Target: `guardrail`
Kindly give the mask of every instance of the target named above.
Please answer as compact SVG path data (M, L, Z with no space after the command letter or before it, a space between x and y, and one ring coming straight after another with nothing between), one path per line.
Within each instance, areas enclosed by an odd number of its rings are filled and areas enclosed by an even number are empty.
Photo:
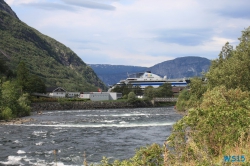
M177 98L154 98L154 100L153 98L154 102L175 102L179 99Z

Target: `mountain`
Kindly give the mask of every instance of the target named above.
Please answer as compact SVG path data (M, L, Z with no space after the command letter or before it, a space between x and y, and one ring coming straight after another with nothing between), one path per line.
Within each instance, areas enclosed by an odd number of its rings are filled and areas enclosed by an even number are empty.
M31 73L41 77L41 79L45 81L46 86L60 86L64 88L68 91L96 91L98 87L104 89L108 89L105 85L97 76L91 67L87 66L72 50L61 43L43 34L19 20L17 16L13 10L2 0L0 0L0 58L5 61L9 68L15 71L17 66L21 61L25 62Z
M183 77L189 78L187 77L201 76L201 72L207 72L210 66L210 60L206 58L188 56L190 57L185 57L177 58L173 60L165 61L148 68L147 67L131 66L117 65L95 64L88 64L97 74L100 79L107 85L112 85L118 82L123 79L127 79L127 73L131 74L134 73L139 72L152 71L151 72L161 76L167 76L167 78L185 78Z
M203 72L207 72L210 66L211 61L209 59L200 57L188 56L190 57L183 57L177 58L173 60L164 61L164 62L157 64L149 68L150 71L151 69L151 72L162 76L167 76L167 78L185 78L183 77L189 78L187 77L201 76L202 71Z
M101 80L107 85L112 85L118 82L123 79L126 79L128 74L136 73L139 72L143 72L148 69L146 68L148 67L131 66L117 65L99 64L88 64L96 73Z

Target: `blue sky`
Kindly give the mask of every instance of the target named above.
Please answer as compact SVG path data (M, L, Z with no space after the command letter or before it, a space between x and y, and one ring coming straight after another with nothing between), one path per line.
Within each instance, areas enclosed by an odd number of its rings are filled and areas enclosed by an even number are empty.
M157 0L5 0L12 8L21 20L30 26L68 46L86 63L91 64L103 64L126 65L142 66L149 67L161 62L179 57L192 56L198 56L213 59L217 58L222 47L227 41L235 47L238 43L238 39L241 35L241 31L250 26L250 14L249 10L250 0L241 0L237 1L233 0Z

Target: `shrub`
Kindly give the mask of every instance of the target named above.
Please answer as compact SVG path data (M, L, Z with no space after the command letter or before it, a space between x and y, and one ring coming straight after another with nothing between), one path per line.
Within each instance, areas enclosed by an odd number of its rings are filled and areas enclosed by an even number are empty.
M8 107L7 107L2 111L1 115L1 119L3 119L8 120L12 118L12 110Z
M243 140L247 138L250 124L249 115L250 102L249 99L249 92L244 92L239 89L240 88L227 90L225 86L215 87L212 91L207 91L204 95L203 100L199 108L190 109L187 116L183 118L174 125L174 131L168 139L171 146L175 148L175 151L177 160L183 158L187 161L188 156L200 162L203 159L213 158L221 154L226 151L228 147L233 147L235 143L239 140L240 136L244 136Z
M128 99L126 100L130 103L133 103L137 101L137 98L134 92L130 92L128 95Z

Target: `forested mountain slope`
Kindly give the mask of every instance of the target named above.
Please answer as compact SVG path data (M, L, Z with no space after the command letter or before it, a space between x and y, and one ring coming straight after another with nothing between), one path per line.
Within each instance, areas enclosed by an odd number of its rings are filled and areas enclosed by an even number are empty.
M14 72L17 66L21 61L25 62L27 67L29 68L30 72L40 77L45 81L46 86L60 86L64 88L68 91L96 91L99 87L103 89L107 89L103 82L99 79L93 70L88 66L69 48L57 41L47 36L42 34L33 28L27 25L21 21L6 3L2 0L0 0L0 58L6 61L6 63Z

